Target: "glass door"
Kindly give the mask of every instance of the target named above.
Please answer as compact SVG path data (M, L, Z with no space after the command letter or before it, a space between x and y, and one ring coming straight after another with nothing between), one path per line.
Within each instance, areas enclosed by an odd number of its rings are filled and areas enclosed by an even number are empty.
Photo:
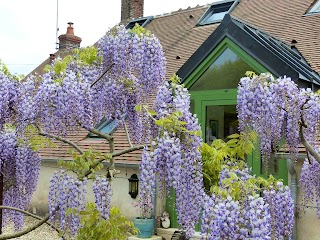
M209 100L201 101L201 125L203 137L204 142L211 144L213 140L218 139L222 139L226 141L228 136L234 133L238 133L238 122L236 108L235 100L230 99L228 100Z

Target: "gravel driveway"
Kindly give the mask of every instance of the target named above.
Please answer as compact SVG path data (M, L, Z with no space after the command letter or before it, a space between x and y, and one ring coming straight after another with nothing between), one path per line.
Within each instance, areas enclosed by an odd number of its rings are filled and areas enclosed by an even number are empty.
M35 230L23 236L18 238L14 238L14 239L27 240L58 240L62 239L58 237L58 233L49 226L46 224L44 224ZM26 216L25 217L25 227L28 227L34 224L39 220ZM7 233L13 232L13 225L11 226L6 226L4 229L4 234L9 234Z

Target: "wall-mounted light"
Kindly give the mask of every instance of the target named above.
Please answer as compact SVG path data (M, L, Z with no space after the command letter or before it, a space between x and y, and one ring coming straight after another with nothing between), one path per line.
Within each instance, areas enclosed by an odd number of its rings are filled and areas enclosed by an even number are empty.
M128 179L129 181L129 193L131 197L135 199L137 197L138 193L138 186L139 180L137 175L135 174L134 174Z

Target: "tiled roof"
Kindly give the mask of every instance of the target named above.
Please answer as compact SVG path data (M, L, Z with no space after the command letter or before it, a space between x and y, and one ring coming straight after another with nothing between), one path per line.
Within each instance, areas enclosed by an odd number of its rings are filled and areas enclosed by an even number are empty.
M320 14L304 16L306 12L314 0L241 0L231 15L260 29L267 33L284 41L289 44L294 39L298 42L296 46L314 70L320 73ZM150 30L159 38L164 50L167 61L167 78L171 77L192 55L218 26L218 24L214 24L203 26L196 26L197 22L209 6L197 6L199 7L185 9L154 17L152 21L145 26ZM81 146L88 150L92 146L104 152L108 152L108 145L102 141L96 141L85 139L86 131L79 133L73 133L70 137ZM43 159L69 159L66 154L68 147L63 144L56 149L48 148L40 152ZM114 133L115 137L116 147L127 147L126 139L123 128L120 128ZM139 159L140 151L126 155L119 160L128 163L138 163ZM40 74L45 62L40 67L35 70Z
M298 42L296 45L298 49L303 55L314 70L320 73L320 14L305 15L307 11L315 0L241 0L239 4L232 13L232 15L259 28L264 31L289 43L294 39Z
M109 145L107 141L103 139L93 138L87 138L88 133L85 129L75 132L69 134L66 138L67 139L75 143L84 151L89 150L93 150L96 152L101 152L102 155L109 153ZM51 160L71 160L72 158L70 151L75 149L64 143L57 141L53 141L56 145L53 147L47 147L39 151L42 159ZM119 127L115 133L113 134L115 141L114 147L116 152L130 147L123 127ZM141 151L136 151L129 154L125 154L121 156L115 158L116 162L122 164L138 164L140 160L141 156Z

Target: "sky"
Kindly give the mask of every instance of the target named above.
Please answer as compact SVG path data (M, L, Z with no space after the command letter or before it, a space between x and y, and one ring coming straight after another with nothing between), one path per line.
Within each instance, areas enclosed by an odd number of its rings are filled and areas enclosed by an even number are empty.
M68 22L73 22L74 31L76 35L82 38L81 47L84 47L92 45L105 34L107 30L120 22L121 8L121 0L91 0L89 1L79 0L6 0L0 2L0 58L7 66L11 73L27 75L40 64L49 57L49 54L56 52L55 48L57 23L59 28L58 35L65 34L67 29ZM198 5L204 5L218 0L144 0L144 16L158 15L189 7L194 7ZM57 15L57 7L58 9L58 18Z

